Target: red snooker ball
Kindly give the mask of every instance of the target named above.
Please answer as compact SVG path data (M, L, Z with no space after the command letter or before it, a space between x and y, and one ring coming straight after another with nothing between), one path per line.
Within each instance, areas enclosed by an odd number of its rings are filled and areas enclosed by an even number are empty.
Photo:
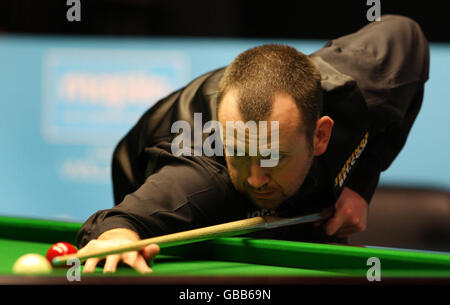
M52 261L55 257L69 254L73 254L77 253L77 251L76 247L75 247L69 243L65 242L58 242L51 246L47 252L46 257L49 262L53 265Z

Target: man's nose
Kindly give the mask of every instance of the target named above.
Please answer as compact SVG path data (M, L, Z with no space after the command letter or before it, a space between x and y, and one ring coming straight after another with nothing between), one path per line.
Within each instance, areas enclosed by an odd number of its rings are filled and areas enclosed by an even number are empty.
M269 177L267 168L263 167L260 166L260 160L255 159L257 160L252 160L250 167L249 176L247 180L247 181L251 187L256 188L260 188L262 187L269 182L270 178Z

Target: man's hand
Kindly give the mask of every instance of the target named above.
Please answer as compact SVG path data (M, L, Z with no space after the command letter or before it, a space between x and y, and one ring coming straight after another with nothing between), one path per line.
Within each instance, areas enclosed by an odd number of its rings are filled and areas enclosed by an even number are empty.
M119 262L122 261L141 273L147 273L152 272L151 268L148 266L147 261L155 256L159 253L159 249L158 245L154 244L146 247L140 251L134 251L113 255L107 256L103 272L106 273L110 273L115 272ZM100 235L98 239L92 240L84 247L77 252L79 253L83 253L83 251L92 250L96 250L112 246L116 246L141 240L135 232L128 229L120 228L115 229L109 230ZM91 258L86 261L83 271L85 273L93 272L101 258Z
M359 194L345 186L335 205L336 211L333 217L326 222L325 227L325 231L330 236L335 234L339 237L345 237L351 234L364 231L366 229L368 210L369 206L365 199L360 196Z

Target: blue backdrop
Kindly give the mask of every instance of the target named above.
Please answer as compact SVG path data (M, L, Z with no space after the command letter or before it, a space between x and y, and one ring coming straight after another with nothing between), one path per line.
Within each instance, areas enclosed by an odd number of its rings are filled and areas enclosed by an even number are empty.
M158 100L205 72L228 64L239 53L253 46L270 42L287 43L308 54L322 47L326 41L198 39L129 39L4 36L0 38L0 135L1 139L0 160L0 215L5 215L77 221L82 221L99 209L110 208L113 204L110 174L110 161L114 147L148 107ZM381 185L406 185L450 189L449 161L450 145L449 125L450 119L450 44L431 44L431 76L427 84L423 107L405 147L395 162L382 176Z

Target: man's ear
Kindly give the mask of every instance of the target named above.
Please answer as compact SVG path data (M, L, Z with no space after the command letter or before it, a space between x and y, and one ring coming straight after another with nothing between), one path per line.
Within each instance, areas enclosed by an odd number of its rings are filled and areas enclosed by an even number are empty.
M314 156L318 156L322 154L326 151L331 135L332 129L334 122L331 118L327 116L323 116L316 122L316 126L314 134Z

